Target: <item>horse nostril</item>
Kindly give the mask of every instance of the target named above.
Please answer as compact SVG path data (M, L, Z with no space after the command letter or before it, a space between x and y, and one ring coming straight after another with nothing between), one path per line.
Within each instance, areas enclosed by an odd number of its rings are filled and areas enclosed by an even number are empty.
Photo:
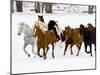
M20 35L20 33L17 34Z

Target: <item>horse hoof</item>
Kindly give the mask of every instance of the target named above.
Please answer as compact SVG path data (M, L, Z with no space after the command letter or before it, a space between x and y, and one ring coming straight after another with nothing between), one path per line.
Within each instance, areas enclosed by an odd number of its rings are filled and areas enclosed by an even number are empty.
M28 54L28 57L30 57L30 54Z
M44 57L44 59L45 61L46 57Z
M62 55L65 56L65 54Z
M42 58L44 56L40 55L38 56Z
M53 55L53 60L55 58Z
M77 54L76 56L78 56Z
M70 54L73 55L73 53Z

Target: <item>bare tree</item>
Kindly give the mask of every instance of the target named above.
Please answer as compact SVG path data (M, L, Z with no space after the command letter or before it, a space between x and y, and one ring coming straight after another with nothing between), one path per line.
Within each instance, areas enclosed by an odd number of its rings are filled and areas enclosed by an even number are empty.
M42 12L43 14L44 6L46 4L42 3Z
M40 6L39 2L35 2L35 11L36 13L40 13Z
M22 12L23 11L22 7L23 3L22 1L16 1L16 4L17 12Z
M45 3L45 9L46 13L52 13L52 4L50 3Z
M14 3L13 5L13 0L11 0L11 13L15 12L14 11L14 5L13 7Z
M90 5L88 7L88 13L91 14L93 13L93 7L94 6Z

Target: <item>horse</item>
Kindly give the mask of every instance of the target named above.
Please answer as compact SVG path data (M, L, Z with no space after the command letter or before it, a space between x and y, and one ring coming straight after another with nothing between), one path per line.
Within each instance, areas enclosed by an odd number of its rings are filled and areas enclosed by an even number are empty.
M65 30L63 32L63 33L65 36L65 45L64 54L62 55L65 55L68 45L72 45L70 46L71 50L71 56L73 54L72 49L73 45L76 45L77 49L78 47L78 51L76 55L77 56L78 56L80 51L83 40L83 36L80 35L80 31L79 28L74 28L76 29L70 28L70 26L65 27Z
M23 32L24 36L24 48L23 46L24 51L28 56L29 58L30 56L30 54L24 49L29 45L33 46L32 47L32 53L34 51L35 41L35 37L33 37L33 32L31 28L26 24L23 22L22 22L18 24L18 33L17 33L19 37Z
M38 15L38 21L40 21L44 23L44 19L42 14L42 16Z
M92 29L94 30L89 30L86 26L85 28L83 24L81 24L80 27L80 32L82 36L83 34L84 44L85 48L85 52L89 54L89 52L92 57L92 44L94 44L95 45L95 49L96 51L96 28ZM91 51L87 51L87 47L89 44L90 50Z
M52 46L52 58L56 57L54 55L54 44L56 41L56 37L54 31L50 31L46 30L48 31L43 31L41 30L39 25L34 25L33 33L34 31L33 35L36 37L37 35L37 51L39 52L37 52L40 57L41 57L40 52L41 47L43 50L44 61L47 57L48 56L46 56L49 49L48 45L51 44ZM47 51L44 49L47 48Z

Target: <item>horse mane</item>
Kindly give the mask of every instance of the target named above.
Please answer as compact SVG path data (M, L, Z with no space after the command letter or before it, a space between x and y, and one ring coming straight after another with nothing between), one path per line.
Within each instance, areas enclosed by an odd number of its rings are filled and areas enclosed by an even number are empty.
M34 25L39 26L41 25L42 26L47 29L48 29L48 25L40 21L36 21L34 24Z
M28 24L27 24L23 22L19 23L19 25L24 25L29 28Z

